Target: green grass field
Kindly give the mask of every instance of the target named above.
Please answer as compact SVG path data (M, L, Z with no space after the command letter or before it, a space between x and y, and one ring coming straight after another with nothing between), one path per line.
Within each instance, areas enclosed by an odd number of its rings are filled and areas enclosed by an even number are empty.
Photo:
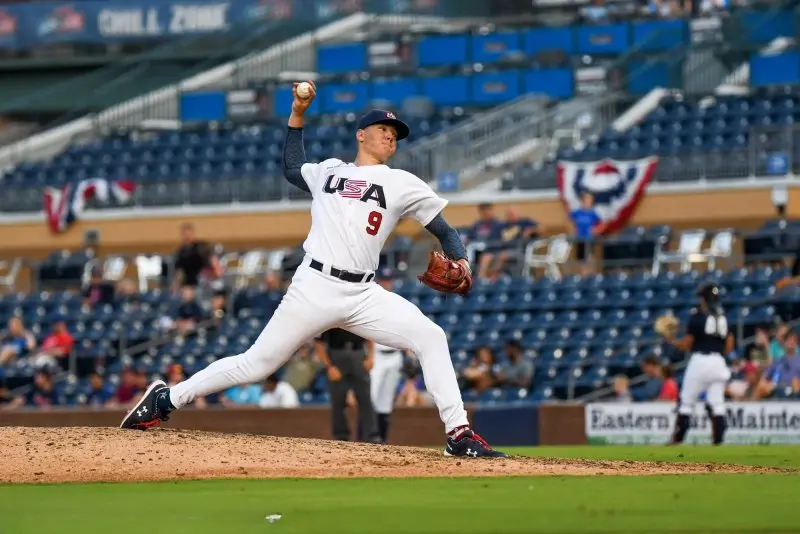
M291 533L396 534L605 533L665 534L670 533L800 533L800 447L787 446L667 447L596 446L516 449L511 452L536 456L657 461L714 462L779 467L798 471L784 474L718 474L653 476L529 477L447 479L229 480L128 484L0 485L0 534L120 534ZM274 513L282 514L281 520L270 524L264 516Z

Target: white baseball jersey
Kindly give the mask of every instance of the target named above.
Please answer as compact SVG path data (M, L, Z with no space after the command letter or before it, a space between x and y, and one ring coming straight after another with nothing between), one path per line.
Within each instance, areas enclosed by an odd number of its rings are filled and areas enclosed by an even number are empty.
M400 220L409 217L426 226L447 205L447 201L436 194L429 185L411 173L383 165L360 166L332 158L317 164L307 163L302 166L301 173L312 194L311 215L312 219L311 228L303 247L307 254L319 261L346 270L360 272L374 271L378 268L380 251Z

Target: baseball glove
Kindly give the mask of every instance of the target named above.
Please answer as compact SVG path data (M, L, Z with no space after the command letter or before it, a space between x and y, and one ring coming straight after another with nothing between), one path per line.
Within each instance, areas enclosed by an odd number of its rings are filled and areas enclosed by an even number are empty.
M472 289L472 274L469 268L458 262L450 259L443 253L435 249L431 254L429 263L427 269L422 275L418 275L418 279L427 286L444 293L456 293L461 295L465 295Z
M664 315L657 318L654 325L654 330L659 334L665 337L674 337L677 333L679 325L679 320L677 317L669 315Z

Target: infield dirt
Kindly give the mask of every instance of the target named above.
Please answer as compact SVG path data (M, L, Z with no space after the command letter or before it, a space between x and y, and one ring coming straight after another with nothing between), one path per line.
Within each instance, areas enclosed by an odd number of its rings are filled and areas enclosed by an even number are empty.
M432 449L235 434L220 434L186 430L156 429L145 432L110 428L67 427L59 428L0 427L0 483L108 482L203 479L216 478L287 478L507 476L582 475L638 475L767 472L782 472L778 469L705 463L678 463L518 457L507 459L465 459L444 457L441 449Z

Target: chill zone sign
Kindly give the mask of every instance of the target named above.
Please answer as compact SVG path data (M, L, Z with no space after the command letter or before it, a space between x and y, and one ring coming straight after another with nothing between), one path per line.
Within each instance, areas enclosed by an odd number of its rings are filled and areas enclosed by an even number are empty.
M648 403L593 403L585 405L585 428L589 443L610 444L646 444L663 445L669 441L675 422L675 404L664 402ZM784 443L800 443L800 402L765 402L761 403L726 403L728 427L725 442L730 443L753 444ZM711 443L711 423L702 403L696 407L686 443Z

